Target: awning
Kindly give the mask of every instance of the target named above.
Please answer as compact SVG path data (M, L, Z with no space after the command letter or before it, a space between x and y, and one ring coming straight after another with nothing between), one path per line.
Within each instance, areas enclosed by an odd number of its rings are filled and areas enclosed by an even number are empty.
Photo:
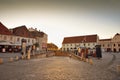
M5 41L0 41L0 45L14 45L12 43Z

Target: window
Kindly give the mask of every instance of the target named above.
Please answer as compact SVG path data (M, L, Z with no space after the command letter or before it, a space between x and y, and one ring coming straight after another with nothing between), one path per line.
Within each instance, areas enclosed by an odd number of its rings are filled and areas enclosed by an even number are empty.
M28 39L28 44L30 41L30 39Z
M84 42L84 47L86 45Z
M6 38L8 37L4 36L4 40L8 39Z
M89 42L88 45L89 46L90 46Z
M32 43L34 43L34 40L32 40Z
M114 46L115 48L115 43Z
M67 48L67 51L69 51L69 48Z
M20 40L20 38L17 38L17 42L21 41Z
M104 43L103 46L104 48Z
M65 52L65 47L64 50Z
M120 47L120 44L118 44L118 47Z

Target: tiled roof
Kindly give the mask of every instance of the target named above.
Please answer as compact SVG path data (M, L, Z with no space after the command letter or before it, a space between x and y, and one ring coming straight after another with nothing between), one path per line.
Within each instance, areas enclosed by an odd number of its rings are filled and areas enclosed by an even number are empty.
M62 43L62 44L71 43L80 43L85 42L86 43L93 42L97 42L97 37L99 37L95 34L96 35L91 35L79 36L69 37L65 37Z
M6 28L0 21L0 34L5 35L12 35L12 33L7 29L9 28Z
M34 37L43 37L44 36L44 32L34 31L30 31L30 34Z
M47 43L47 48L54 48L58 49L58 48L55 44L51 43Z
M27 28L25 27L27 26L21 26L19 27L13 28L13 31L12 31L14 35L24 37L30 37L30 34Z
M25 27L27 26L19 26L21 27L17 27L11 30L14 30L12 31L14 35L24 37L28 37L32 38L39 37L43 37L44 36L44 32L34 31L30 31Z
M101 39L98 41L111 41L113 39Z

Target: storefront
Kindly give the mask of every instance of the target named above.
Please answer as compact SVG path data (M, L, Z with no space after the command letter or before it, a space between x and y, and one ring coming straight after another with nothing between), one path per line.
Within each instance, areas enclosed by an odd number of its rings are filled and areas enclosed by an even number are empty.
M0 41L0 52L4 53L9 52L19 52L21 50L21 46L19 45L13 44L9 42L4 41Z

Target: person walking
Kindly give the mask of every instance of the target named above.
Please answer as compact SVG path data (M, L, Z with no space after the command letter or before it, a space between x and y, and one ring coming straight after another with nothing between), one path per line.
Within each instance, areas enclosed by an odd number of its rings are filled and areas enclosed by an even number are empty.
M100 45L96 45L96 56L98 59L102 58L101 46Z

